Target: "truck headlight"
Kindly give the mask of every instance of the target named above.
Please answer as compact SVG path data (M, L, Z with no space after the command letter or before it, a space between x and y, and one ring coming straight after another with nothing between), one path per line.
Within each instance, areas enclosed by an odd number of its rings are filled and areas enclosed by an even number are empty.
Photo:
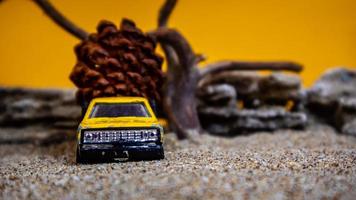
M83 132L83 143L105 143L109 142L126 141L136 141L140 142L151 141L155 141L159 139L159 134L157 130L158 129L139 129L137 130L88 130Z
M148 134L149 136L148 135L148 140L153 141L157 140L158 138L157 130L155 129L151 129L153 130L150 130Z

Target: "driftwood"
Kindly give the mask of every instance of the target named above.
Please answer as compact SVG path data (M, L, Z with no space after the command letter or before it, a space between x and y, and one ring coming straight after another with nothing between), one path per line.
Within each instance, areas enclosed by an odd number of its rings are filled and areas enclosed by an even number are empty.
M207 65L203 70L198 70L197 65L200 61L204 60L204 56L195 53L183 35L176 30L167 27L169 18L178 0L167 0L159 11L158 28L150 32L151 36L157 39L164 51L168 65L167 78L164 91L164 108L171 128L181 139L186 138L190 138L198 133L202 132L197 112L197 105L195 96L198 83L203 77L216 74L222 71L241 70L286 70L296 72L302 71L302 67L298 64L291 62L251 62L229 61L223 61ZM82 40L87 38L88 34L66 18L46 0L35 0L42 10L60 26L76 37Z
M196 94L198 82L206 76L211 75L211 76L222 71L239 70L286 70L298 72L302 70L301 66L295 63L289 62L251 62L223 61L206 65L202 70L198 70L197 63L203 59L202 55L195 54L186 39L176 30L167 28L169 16L172 12L177 1L175 0L167 0L160 10L158 21L159 28L151 34L156 37L162 46L168 60L167 83L165 91L165 110L167 114L170 125L180 138L191 138L194 133L201 132L201 126L197 112Z
M195 66L196 62L196 57L189 44L180 33L172 29L160 28L153 33L152 33L164 47L165 53L171 57L175 56L179 59L169 62L174 64L174 66L168 66L167 77L164 94L164 109L167 115L171 129L176 133L179 138L185 138L189 136L195 135L201 131L200 125L196 108L195 93L198 81L198 76L199 72Z
M89 34L85 31L79 27L77 26L69 20L57 10L46 0L32 0L55 22L55 23L64 29L71 34L79 39L84 40L88 38L89 36Z

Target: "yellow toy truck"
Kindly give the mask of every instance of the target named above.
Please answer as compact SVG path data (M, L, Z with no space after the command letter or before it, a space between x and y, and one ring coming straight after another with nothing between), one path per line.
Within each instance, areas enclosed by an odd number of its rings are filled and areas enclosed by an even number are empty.
M163 130L149 104L146 98L138 97L105 97L93 99L89 105L82 121L79 126L77 134L77 150L76 159L77 163L82 163L106 161L144 160L164 159L164 152L162 144L163 138Z

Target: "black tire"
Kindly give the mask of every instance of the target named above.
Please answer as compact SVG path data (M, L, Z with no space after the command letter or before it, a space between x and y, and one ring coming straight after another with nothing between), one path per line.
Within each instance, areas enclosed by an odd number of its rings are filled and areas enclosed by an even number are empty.
M160 151L158 157L159 155L159 159L164 159L165 157L163 147Z
M80 151L78 146L76 152L76 163L79 164L87 163L87 161L80 155Z

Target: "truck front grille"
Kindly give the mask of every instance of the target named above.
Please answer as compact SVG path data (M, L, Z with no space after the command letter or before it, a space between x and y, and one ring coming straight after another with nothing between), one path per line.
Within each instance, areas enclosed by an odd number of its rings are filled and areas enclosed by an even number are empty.
M139 129L135 130L84 130L82 133L82 142L85 143L101 143L122 142L133 142L138 141L136 142L157 141L159 138L159 133L157 129Z

